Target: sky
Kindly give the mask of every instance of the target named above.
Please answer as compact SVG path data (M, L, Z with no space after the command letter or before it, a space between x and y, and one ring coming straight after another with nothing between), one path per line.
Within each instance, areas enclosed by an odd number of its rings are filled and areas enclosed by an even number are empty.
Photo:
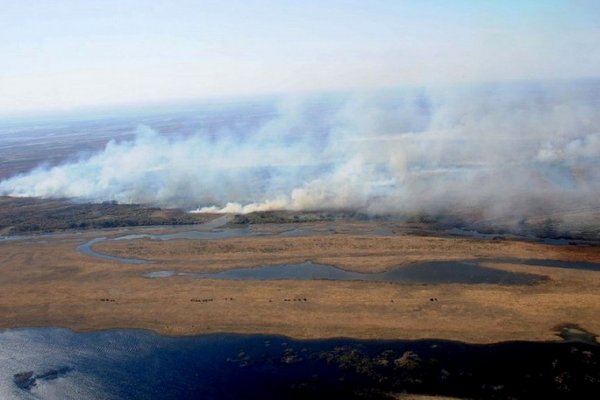
M512 0L501 1L435 0L406 1L398 0L211 1L170 0L166 1L116 0L87 1L2 0L0 15L0 116L39 112L68 111L86 107L284 93L510 80L591 78L600 76L600 1Z

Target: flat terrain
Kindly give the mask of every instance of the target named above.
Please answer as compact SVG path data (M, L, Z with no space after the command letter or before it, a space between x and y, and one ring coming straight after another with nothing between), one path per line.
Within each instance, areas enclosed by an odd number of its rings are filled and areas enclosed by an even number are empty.
M64 199L55 199L19 198L4 196L0 196L0 236L61 231L67 230L78 231L89 229L157 225L185 225L202 223L215 217L214 215L189 213L176 209L164 209L133 204L119 204L108 202L98 204L88 203L77 203Z
M26 239L0 241L0 327L60 326L82 331L115 328L143 328L170 335L185 335L220 332L283 334L299 338L339 337L407 339L434 338L483 343L511 340L557 340L556 327L561 324L576 324L592 333L600 333L600 272L492 262L489 267L544 275L549 279L535 285L517 286L482 284L406 284L351 281L240 281L199 279L183 276L154 279L144 277L143 273L162 270L183 271L214 271L236 267L311 261L333 265L349 270L367 272L382 271L416 261L513 258L600 262L600 247L580 245L554 246L516 240L489 240L426 236L399 232L385 237L366 234L382 222L335 222L335 235L329 222L294 224L294 228L310 227L314 232L311 236L289 237L278 235L209 240L148 240L107 241L95 244L94 249L104 253L155 260L149 264L133 265L97 259L78 253L76 246L98 237L115 237L134 232L148 232L166 228L140 228L88 231L36 236ZM256 231L278 233L290 229L289 225L267 224L256 227ZM384 226L395 233L398 227Z

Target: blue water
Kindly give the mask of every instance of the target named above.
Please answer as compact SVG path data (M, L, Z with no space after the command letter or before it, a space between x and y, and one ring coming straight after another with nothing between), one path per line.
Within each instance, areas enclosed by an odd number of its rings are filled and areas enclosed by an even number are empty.
M322 398L346 391L345 385L335 384L338 377L354 375L328 366L324 361L315 357L319 351L331 348L337 344L342 345L348 341L316 341L307 343L294 341L281 337L230 335L225 334L194 337L163 337L143 330L119 330L80 334L57 328L7 330L0 333L0 399L204 399L281 398L295 391L294 386L314 379L315 373L322 383L332 383L333 387L318 387L298 391L307 395L317 388L321 393L317 397ZM32 376L24 382L17 377Z
M57 328L32 328L0 331L0 398L4 400L23 399L286 399L380 399L385 392L407 392L451 395L470 398L590 398L600 390L600 349L597 345L574 342L537 343L515 342L490 345L470 345L462 343L430 340L412 341L366 341L342 339L299 341L279 336L219 334L191 337L165 337L141 330L115 330L80 334ZM566 386L556 382L569 382Z

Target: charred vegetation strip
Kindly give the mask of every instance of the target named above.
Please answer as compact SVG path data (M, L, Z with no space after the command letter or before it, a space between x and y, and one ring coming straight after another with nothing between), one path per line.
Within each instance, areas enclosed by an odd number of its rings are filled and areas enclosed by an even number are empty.
M118 204L114 202L92 203L78 203L63 199L48 199L26 198L0 197L0 232L4 231L4 235L69 230L94 229L156 225L176 225L199 224L215 218L216 215L187 213L182 210L174 209L164 209L136 204Z

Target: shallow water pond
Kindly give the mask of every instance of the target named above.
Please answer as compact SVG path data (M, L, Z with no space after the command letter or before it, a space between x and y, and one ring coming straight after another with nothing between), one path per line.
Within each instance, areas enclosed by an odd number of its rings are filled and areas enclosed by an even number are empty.
M477 262L429 262L412 264L381 273L363 273L345 270L334 266L306 262L298 264L288 264L231 269L214 273L192 273L168 271L154 271L144 274L150 278L162 278L176 275L189 276L197 278L238 280L328 280L384 282L431 284L452 283L522 285L531 284L541 281L546 278L540 275L512 272L480 266Z

